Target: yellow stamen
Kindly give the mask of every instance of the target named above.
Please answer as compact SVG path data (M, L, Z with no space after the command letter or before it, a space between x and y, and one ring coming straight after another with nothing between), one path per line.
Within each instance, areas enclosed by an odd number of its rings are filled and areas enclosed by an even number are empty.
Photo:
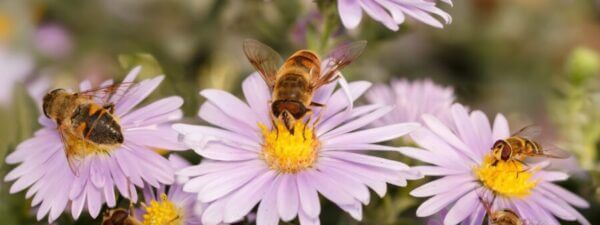
M281 173L295 173L313 166L317 158L319 143L313 132L313 128L301 122L297 122L294 126L293 133L288 130L283 123L277 121L275 125L276 129L270 130L263 124L258 124L262 132L264 138L262 156L265 161L270 168Z
M483 185L496 193L510 197L524 197L529 195L531 191L537 184L538 180L530 180L535 172L530 170L524 171L523 165L516 161L512 160L504 162L505 161L499 161L494 165L494 158L490 154L485 157L483 164L478 167L474 167L474 172Z
M168 200L167 196L164 194L162 194L159 201L152 200L149 206L144 206L146 212L143 216L143 225L183 225L183 216L181 211L175 204Z
M5 13L0 11L0 41L2 41L3 42L8 40L14 28L12 19L6 14Z

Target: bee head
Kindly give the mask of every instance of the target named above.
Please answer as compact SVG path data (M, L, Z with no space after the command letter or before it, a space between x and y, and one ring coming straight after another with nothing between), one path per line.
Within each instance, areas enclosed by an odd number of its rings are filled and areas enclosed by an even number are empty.
M115 209L117 210L112 210L107 213L105 213L103 220L103 225L115 225L124 224L126 219L129 217L129 213L126 211L122 209Z
M511 158L512 152L511 148L506 141L502 140L498 140L493 146L492 151L492 153L495 159L505 161Z
M57 96L66 92L66 90L59 88L60 89L55 89L49 92L44 96L43 101L43 109L44 115L49 118L49 114L47 114L51 111L49 109L53 104L53 103Z

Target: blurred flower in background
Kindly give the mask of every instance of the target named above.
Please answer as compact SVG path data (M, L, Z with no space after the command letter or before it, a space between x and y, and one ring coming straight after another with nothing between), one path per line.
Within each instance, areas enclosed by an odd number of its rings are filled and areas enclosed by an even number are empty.
M400 24L404 23L407 15L419 21L434 27L443 28L444 24L450 24L452 20L450 15L437 7L435 0L422 0L404 1L382 0L339 0L337 3L341 20L344 26L349 29L353 29L357 27L362 18L363 10L372 18L386 26L389 30L397 31ZM444 23L441 22L433 16L431 14L441 17ZM452 5L452 0L442 0L447 4Z
M58 24L43 24L37 28L35 36L35 41L36 47L40 54L46 57L53 58L63 58L69 55L72 51L72 41L69 33L65 28Z
M422 80L410 81L406 79L393 79L389 85L383 84L374 85L366 94L366 99L371 103L390 105L394 106L394 110L390 113L374 123L380 125L385 124L407 122L415 122L422 123L421 116L427 114L433 115L448 124L450 124L450 106L455 102L454 90L450 87L444 87L436 84L429 80Z
M7 46L0 46L0 73L2 76L2 82L0 82L0 105L5 106L9 105L12 101L13 88L19 83L24 83L34 70L34 62L32 57L27 55L23 53L15 52L14 50L10 50Z

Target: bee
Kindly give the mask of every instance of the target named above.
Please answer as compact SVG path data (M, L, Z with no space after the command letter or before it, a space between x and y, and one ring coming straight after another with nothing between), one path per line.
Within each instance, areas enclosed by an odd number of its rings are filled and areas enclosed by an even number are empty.
M246 56L250 62L262 77L272 92L272 99L270 103L270 111L273 119L277 119L283 123L290 132L293 132L293 128L296 122L304 119L306 115L312 114L311 106L320 107L324 107L324 104L312 101L315 90L324 85L331 83L339 78L338 71L349 64L361 55L366 45L366 41L360 41L348 44L342 45L333 50L329 57L329 64L326 68L321 68L321 61L317 54L309 50L301 50L297 51L284 61L278 53L266 45L254 40L248 39L243 42L243 49Z
M102 223L102 225L142 225L143 223L137 219L134 215L134 206L133 202L129 198L129 209L127 210L122 208L110 209L104 213ZM127 188L129 193L130 198L133 194L132 189L136 190L134 186L133 189L131 183L128 178Z
M123 208L112 209L106 212L103 217L102 225L142 225L143 223L137 219L135 217L133 214L133 210L131 206L129 210L121 209Z
M480 201L483 205L485 209L488 216L488 221L490 225L528 225L529 223L519 217L519 215L512 210L507 208L494 211L492 211L492 205L496 197L495 194L491 203L484 200L481 196L478 196Z
M523 161L526 157L537 157L560 158L566 158L571 157L569 153L554 146L546 144L542 145L536 138L541 134L539 127L533 126L527 126L512 135L506 139L497 140L492 148L492 154L495 160L492 165L496 164L500 161L508 162L509 161L515 161L525 165Z
M74 174L78 177L78 168L81 164L83 159L90 154L101 153L105 153L117 148L124 142L124 138L118 118L114 114L114 102L129 89L131 83L121 83L87 91L79 92L71 92L64 89L55 89L47 93L43 99L43 112L45 116L55 122L62 141L69 166Z

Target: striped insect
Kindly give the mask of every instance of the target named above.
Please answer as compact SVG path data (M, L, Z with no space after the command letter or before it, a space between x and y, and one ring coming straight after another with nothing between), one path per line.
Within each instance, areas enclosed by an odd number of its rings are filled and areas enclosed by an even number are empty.
M293 128L297 121L303 120L306 116L313 113L312 107L325 107L324 103L312 102L313 95L318 88L330 83L339 78L339 70L348 65L361 55L366 45L366 41L360 41L342 45L333 50L329 56L329 63L326 68L321 68L321 61L317 54L309 50L301 50L297 51L284 61L276 51L266 45L255 40L244 40L243 48L245 54L251 63L260 74L272 92L272 99L270 105L270 109L272 117L282 122L290 132L293 132Z
M114 110L115 102L130 89L133 83L122 83L105 86L101 88L80 92L71 92L64 89L55 89L47 93L43 99L43 111L44 115L54 121L61 138L68 163L73 173L77 176L79 168L86 156L93 154L107 153L119 147L124 142L124 138L118 118L114 114Z

